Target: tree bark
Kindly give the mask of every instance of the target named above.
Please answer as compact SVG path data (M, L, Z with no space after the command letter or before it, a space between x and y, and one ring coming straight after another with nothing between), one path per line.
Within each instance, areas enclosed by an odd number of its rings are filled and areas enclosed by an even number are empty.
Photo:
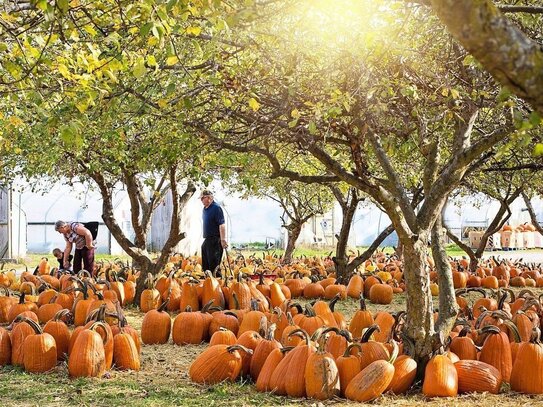
M442 226L442 215L440 215L435 223L431 233L431 241L432 255L437 273L438 277L439 293L439 314L435 329L438 341L448 337L454 325L458 311L458 309L452 276L452 271L445 248L444 235L444 230Z
M420 366L419 373L424 372L423 368L429 359L431 354L434 349L434 332L433 303L430 288L430 279L427 271L426 254L428 238L428 234L424 232L419 232L418 238L408 236L401 232L401 238L404 248L404 277L406 284L406 301L407 317L405 329L407 334L415 342L415 353L413 357Z
M537 218L529 196L523 190L522 195L522 196L526 205L532 223L536 229L540 234L543 234L543 228L541 224L537 221Z
M336 278L342 283L347 283L350 273L348 269L349 259L347 252L348 241L355 213L361 199L359 199L357 191L355 188L350 188L345 199L338 188L331 187L332 191L334 194L341 207L343 217L340 232L336 236L338 240L336 246L336 253L333 258L336 274Z
M283 263L290 263L292 260L292 255L294 251L296 242L301 232L302 224L296 223L291 223L287 228L287 243L285 251L283 257Z
M543 94L540 90L543 86L543 52L539 44L524 34L517 25L498 10L491 0L430 0L431 6L439 18L446 26L448 30L482 65L498 82L507 87L515 94L530 103L539 113L543 115Z

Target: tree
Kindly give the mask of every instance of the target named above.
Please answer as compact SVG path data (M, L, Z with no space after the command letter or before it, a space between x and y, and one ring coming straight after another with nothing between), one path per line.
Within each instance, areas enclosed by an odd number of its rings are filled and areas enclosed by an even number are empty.
M415 356L422 368L435 347L441 344L453 325L457 311L450 267L444 248L441 213L449 195L485 156L496 154L499 145L507 141L515 131L508 107L496 101L499 91L487 75L465 60L466 55L440 31L434 28L428 36L432 20L419 10L413 13L409 10L399 18L396 9L393 18L382 10L371 10L380 21L393 19L395 23L386 33L371 33L380 40L343 44L312 44L310 35L303 37L303 48L296 44L301 31L287 25L298 23L294 17L274 23L270 37L275 33L282 40L259 43L249 68L235 66L238 89L226 88L232 96L251 90L257 105L216 106L201 120L209 138L222 147L264 155L269 160L274 176L283 176L297 181L326 183L342 181L368 196L386 211L404 248L404 275L407 287L407 335L415 341ZM426 261L429 240L436 266L440 288L438 321L434 322L428 267ZM302 159L311 164L313 171L308 172L291 164ZM411 190L422 189L424 200L417 206ZM337 25L323 16L317 28ZM229 128L218 116L233 118ZM357 38L365 38L361 28L352 34ZM248 72L261 72L258 78Z
M230 5L225 8L211 4L194 5L190 2L118 1L103 0L84 4L63 2L10 2L8 12L0 20L0 50L4 57L0 70L0 92L5 96L1 102L3 175L6 179L21 176L31 181L42 178L67 182L93 182L103 197L103 220L119 244L136 262L142 271L137 293L142 291L148 273L157 274L162 268L175 246L184 236L179 224L180 211L195 190L194 181L207 182L213 174L202 171L202 167L210 168L219 156L206 149L198 135L182 123L206 100L200 99L202 89L211 86L217 71L217 59L229 58L228 50L235 50L240 46L220 38L227 26L225 19L238 11ZM152 259L146 248L152 212L163 200L166 194L172 194L173 210L168 238L157 260ZM130 199L134 240L124 232L113 216L112 195L123 184Z

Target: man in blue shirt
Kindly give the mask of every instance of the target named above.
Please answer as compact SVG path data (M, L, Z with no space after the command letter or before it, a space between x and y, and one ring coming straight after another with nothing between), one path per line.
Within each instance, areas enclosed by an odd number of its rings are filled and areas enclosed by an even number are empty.
M209 270L215 274L220 265L224 249L228 247L226 239L226 230L223 210L214 200L212 192L208 190L203 190L200 196L201 201L204 206L203 211L203 233L204 241L201 247L202 255L202 270Z

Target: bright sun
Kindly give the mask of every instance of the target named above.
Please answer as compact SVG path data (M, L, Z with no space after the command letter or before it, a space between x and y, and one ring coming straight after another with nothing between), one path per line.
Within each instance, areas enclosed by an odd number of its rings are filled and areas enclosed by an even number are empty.
M390 24L395 17L393 11L390 7L391 1L375 0L301 0L296 3L289 12L288 24L291 28L291 39L298 45L304 47L344 48L356 45L366 44L384 36L390 31Z

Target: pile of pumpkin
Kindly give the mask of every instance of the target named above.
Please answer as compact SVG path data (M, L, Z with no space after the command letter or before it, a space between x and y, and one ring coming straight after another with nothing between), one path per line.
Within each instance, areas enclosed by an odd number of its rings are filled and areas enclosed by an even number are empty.
M121 308L122 304L133 300L135 289L135 281L126 282L101 280L92 278L88 272L83 271L76 277L69 274L55 275L54 270L48 269L46 262L43 258L34 275L27 271L22 273L19 279L14 279L14 274L4 274L9 280L2 280L4 296L0 296L0 324L10 324L6 327L0 327L0 366L11 364L24 367L26 371L36 373L48 371L55 367L58 362L67 360L69 374L73 377L88 376L97 377L101 376L114 365L118 369L140 370L140 341L138 332L128 325ZM11 288L17 287L20 291L18 300L5 285Z
M290 299L301 298L312 300L321 298L332 299L339 295L340 300L349 297L357 299L363 293L373 304L391 304L394 294L403 292L405 288L402 271L397 263L377 263L381 270L370 260L367 266L376 272L365 274L354 273L347 284L341 284L336 278L334 273L326 274L323 268L307 269L302 262L280 266L276 264L273 269L255 269L250 265L234 263L232 275L221 278L215 278L209 272L200 274L198 267L192 272L184 271L189 263L182 259L179 265L169 262L161 274L155 277L149 276L146 287L140 298L140 309L144 312L159 308L164 301L170 300L164 309L171 312L185 311L189 305L192 311L197 311L205 304L212 300L211 306L234 310L250 309L251 300L256 300L259 310L268 311ZM270 278L271 271L276 273Z
M519 260L513 261L505 259L497 259L493 257L481 261L475 271L469 271L469 261L465 258L451 261L451 267L453 271L453 284L456 289L475 287L481 287L489 289L495 289L509 287L543 287L543 274L541 264L524 264ZM432 272L430 277L434 285L437 280L437 272ZM438 294L437 285L432 287Z
M258 391L269 391L292 397L309 397L323 400L339 396L358 401L371 401L386 391L400 395L412 387L417 373L417 363L410 356L413 345L401 337L403 313L393 315L381 311L374 317L366 308L362 298L360 310L355 313L348 327L345 318L341 313L333 312L325 301L317 301L306 315L302 315L298 307L279 306L270 314L255 311L243 312L219 311L201 319L199 323L211 335L210 346L198 356L191 366L189 372L191 379L196 383L212 384L226 380L234 381L240 377L253 379ZM467 392L482 392L499 393L502 383L509 383L513 391L534 394L543 394L543 348L540 331L541 305L538 298L525 290L515 298L511 291L497 291L498 298L490 297L483 289L477 289L483 296L470 305L464 296L469 290L458 291L457 301L461 310L455 327L450 336L447 346L431 357L425 368L421 392L428 397L448 397Z

